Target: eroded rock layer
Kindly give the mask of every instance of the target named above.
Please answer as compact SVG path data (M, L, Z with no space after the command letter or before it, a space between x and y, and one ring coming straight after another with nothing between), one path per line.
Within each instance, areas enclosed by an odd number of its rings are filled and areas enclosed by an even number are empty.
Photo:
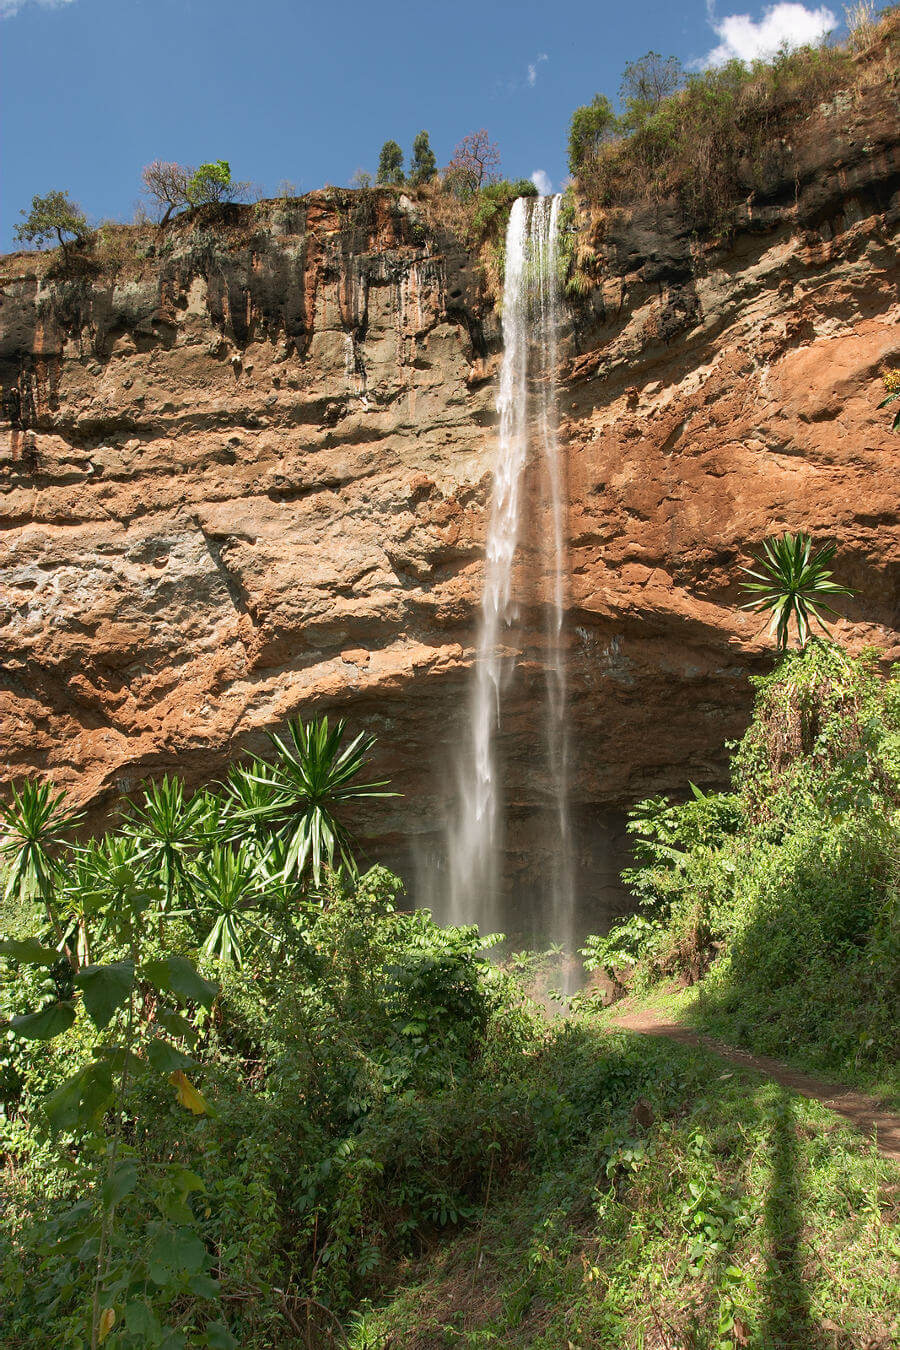
M294 712L337 711L379 734L379 763L405 795L373 808L366 822L383 856L419 859L423 878L437 871L476 628L493 448L498 319L479 291L477 260L395 193L320 194L211 227L187 223L141 235L115 273L54 274L45 257L10 256L0 270L0 376L3 386L0 737L3 778L47 773L102 812L116 790L131 791L144 775L175 769L194 783L214 777ZM900 357L897 252L900 153L882 89L849 112L822 107L764 199L758 194L729 245L699 244L672 208L594 218L599 285L571 309L562 347L561 433L566 451L571 549L568 625L573 791L589 895L609 886L619 854L598 818L646 793L722 781L724 742L743 731L751 698L747 673L766 668L771 645L739 605L738 566L768 532L797 527L839 542L840 577L859 591L838 631L853 648L872 643L895 659L900 548L897 508L899 441L880 402L880 370ZM544 624L535 547L544 523L527 517L520 580L526 636L500 748L511 793L511 882L539 861L544 785L533 770Z

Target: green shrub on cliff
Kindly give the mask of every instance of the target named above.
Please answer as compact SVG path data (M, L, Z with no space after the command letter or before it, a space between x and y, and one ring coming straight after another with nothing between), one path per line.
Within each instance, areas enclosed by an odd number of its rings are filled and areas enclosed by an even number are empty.
M792 621L801 647L808 641L814 623L824 632L829 631L822 613L838 616L827 600L838 595L853 596L853 590L834 581L829 566L837 550L833 543L814 549L811 537L802 532L769 538L764 541L762 553L754 557L758 570L741 568L751 581L743 583L743 589L755 597L742 608L770 615L770 631L775 633L779 650L787 650Z
M383 145L380 152L376 178L376 183L381 186L400 186L405 182L404 163L402 149L395 140L388 140Z
M413 186L420 186L425 183L432 181L437 175L437 161L431 146L428 132L424 130L418 133L413 142L412 163L409 180Z

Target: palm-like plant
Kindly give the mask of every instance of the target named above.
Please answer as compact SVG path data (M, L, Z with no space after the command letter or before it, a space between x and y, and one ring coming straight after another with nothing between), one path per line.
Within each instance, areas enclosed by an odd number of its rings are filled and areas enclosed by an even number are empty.
M89 920L94 936L101 937L116 929L121 909L125 904L139 874L137 862L138 842L132 837L113 834L107 834L74 849L59 869L57 901L64 924L77 930L77 953L81 964L90 962Z
M779 651L787 650L791 621L795 623L799 644L804 647L809 638L812 619L827 633L828 628L819 610L837 616L837 612L826 602L826 597L855 594L852 590L833 581L829 566L837 548L832 543L814 551L812 537L802 532L765 539L762 553L753 557L761 569L740 568L753 580L743 584L745 590L756 596L741 608L761 612L771 611L770 632L775 632Z
M145 789L143 803L131 805L126 815L123 832L137 842L136 860L144 863L163 889L163 910L172 910L176 894L189 894L191 885L190 860L206 839L209 814L209 801L203 792L190 798L186 795L184 783L179 779L166 776L149 784Z
M281 886L263 872L252 850L244 844L237 849L217 843L198 858L193 872L194 914L209 927L202 944L205 954L218 960L231 963L239 968L243 965L246 941L266 932L260 915L268 904L281 898Z
M264 801L237 811L236 815L245 821L264 820L282 835L285 845L284 879L299 881L309 866L315 886L320 884L324 865L333 866L336 857L351 871L355 871L352 835L335 812L346 803L362 799L397 795L383 790L388 780L364 783L355 781L365 765L376 737L362 732L342 748L345 726L343 718L330 727L326 716L304 724L298 717L289 722L287 740L271 733L269 737L279 754L273 765L256 758L246 777L266 789Z
M262 761L256 760L251 766L232 764L225 785L225 795L220 800L222 804L218 835L221 840L246 839L249 826L255 838L262 844L268 841L269 835L266 821L280 798L279 789L272 777L270 767Z
M6 900L17 893L22 901L38 898L42 900L49 913L56 880L56 854L70 842L70 834L83 818L82 812L66 809L65 802L67 794L64 790L55 791L51 784L26 780L20 789L12 786L10 802L0 804L0 820L5 828L0 845L0 854L10 865L4 896Z

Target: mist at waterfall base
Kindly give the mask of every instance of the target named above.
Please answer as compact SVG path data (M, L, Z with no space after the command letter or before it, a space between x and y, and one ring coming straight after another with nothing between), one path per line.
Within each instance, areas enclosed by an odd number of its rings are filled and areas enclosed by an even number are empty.
M572 953L591 927L580 890L586 862L597 868L583 820L573 820L569 789L571 750L567 717L566 614L568 572L565 464L559 446L557 376L561 305L558 244L561 196L516 200L507 226L502 317L503 349L497 405L499 424L486 543L480 618L463 725L455 765L455 802L451 808L443 865L424 887L437 918L457 924L477 924L483 933L505 932L512 946L557 944ZM622 829L605 822L592 842L603 840L607 866L598 868L607 888L616 881L608 873L626 861ZM504 736L505 725L515 720L517 745L528 745L527 764L514 763ZM531 861L524 876L518 865L525 836Z

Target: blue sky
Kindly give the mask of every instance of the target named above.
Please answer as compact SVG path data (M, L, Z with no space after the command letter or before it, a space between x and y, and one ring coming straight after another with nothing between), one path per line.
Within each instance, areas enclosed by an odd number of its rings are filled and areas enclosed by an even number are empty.
M62 187L80 202L91 220L131 218L140 195L140 168L155 158L191 163L228 159L235 177L259 183L271 194L284 178L306 191L327 183L347 184L357 168L374 171L381 142L392 136L408 151L417 131L428 128L440 164L446 163L461 136L484 125L500 146L506 177L543 176L556 187L565 179L565 134L572 109L599 91L616 96L622 67L651 48L691 63L757 54L781 40L803 40L837 24L836 13L816 4L753 5L740 0L617 3L606 0L524 0L382 1L339 0L0 0L1 249L12 247L12 226L33 195Z

